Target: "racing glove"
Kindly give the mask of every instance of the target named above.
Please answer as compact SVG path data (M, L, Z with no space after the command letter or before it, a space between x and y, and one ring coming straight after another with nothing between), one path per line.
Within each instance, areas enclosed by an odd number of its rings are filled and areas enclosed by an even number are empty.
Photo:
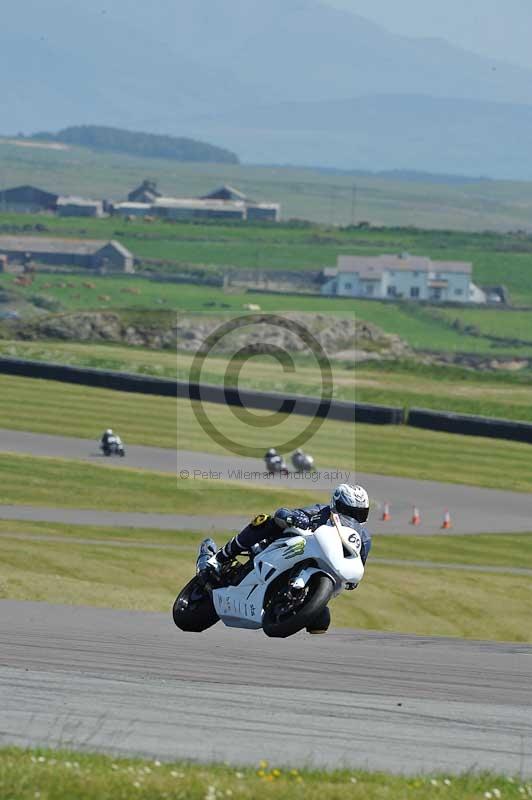
M310 526L310 521L308 515L304 512L297 509L293 510L282 508L276 511L274 515L274 520L278 526L282 529L289 527L296 527L302 530L308 530Z

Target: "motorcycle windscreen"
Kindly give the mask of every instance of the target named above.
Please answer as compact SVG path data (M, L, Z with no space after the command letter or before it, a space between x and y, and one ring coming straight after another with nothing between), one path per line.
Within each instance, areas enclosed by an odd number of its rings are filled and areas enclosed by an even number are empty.
M359 556L362 549L362 540L358 528L358 524L353 518L337 513L333 515L333 521L343 543L346 548L352 555Z

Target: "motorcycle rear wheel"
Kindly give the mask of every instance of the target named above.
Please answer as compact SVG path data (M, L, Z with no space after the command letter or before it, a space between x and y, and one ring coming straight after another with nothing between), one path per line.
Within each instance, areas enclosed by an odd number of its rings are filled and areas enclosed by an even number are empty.
M202 632L215 624L219 619L214 607L211 595L196 576L184 587L175 600L172 612L175 625L182 630L188 632Z
M333 581L327 575L315 573L308 582L308 592L301 604L292 608L286 606L283 596L287 589L286 580L280 585L270 587L272 592L266 600L263 618L263 630L267 636L277 638L286 638L309 626L312 627L312 622L322 614L332 596L334 588Z

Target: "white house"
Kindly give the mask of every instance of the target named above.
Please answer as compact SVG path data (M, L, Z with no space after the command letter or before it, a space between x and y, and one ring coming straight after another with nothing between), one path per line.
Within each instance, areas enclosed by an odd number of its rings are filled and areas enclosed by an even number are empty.
M326 280L321 289L322 294L349 297L387 299L405 299L441 302L486 303L486 294L472 282L472 264L467 262L437 261L404 253L400 255L360 256L339 256L337 260L337 268L323 270Z

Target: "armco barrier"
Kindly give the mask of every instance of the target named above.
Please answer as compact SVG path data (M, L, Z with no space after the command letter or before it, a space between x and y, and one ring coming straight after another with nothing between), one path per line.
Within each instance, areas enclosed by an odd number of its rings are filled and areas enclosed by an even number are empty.
M464 415L413 408L409 412L407 424L419 428L474 436L478 436L532 443L532 424L509 420L468 415Z
M325 417L334 420L384 425L395 425L404 423L404 412L401 408L352 403L334 400L330 404L317 398L294 395L285 395L249 390L226 389L222 386L190 384L186 382L127 373L9 358L0 358L0 373L92 386L130 392L164 396L186 398L208 402L311 416Z
M176 396L175 381L146 376L88 368L76 367L50 363L7 358L0 358L0 373L27 377L44 379L123 391L166 396Z

